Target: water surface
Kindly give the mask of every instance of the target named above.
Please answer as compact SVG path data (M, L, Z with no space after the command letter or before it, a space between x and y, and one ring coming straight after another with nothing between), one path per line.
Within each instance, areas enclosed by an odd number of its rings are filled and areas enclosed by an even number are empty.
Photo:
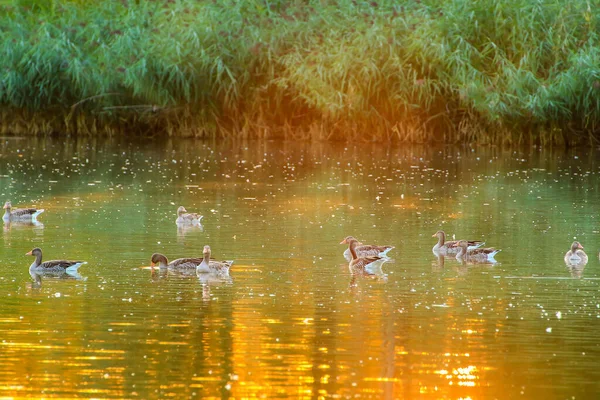
M91 398L314 398L533 399L594 398L600 387L598 360L600 354L599 235L597 204L600 193L600 165L596 150L574 151L453 147L391 147L372 144L347 145L315 143L166 141L143 143L94 139L0 139L0 199L11 199L14 206L44 207L38 226L18 224L4 225L0 243L0 397ZM203 245L210 244L216 259L235 259L230 281L173 274L152 274L146 267L154 251L172 258L201 255ZM500 249L497 265L462 265L452 258L438 259L431 252L438 228L460 238L483 240ZM384 276L350 275L339 241L350 234L367 243L392 244L394 261L383 265ZM78 277L32 279L27 270L33 259L24 253L41 246L45 260L67 258L87 260ZM581 241L591 258L586 268L566 268L562 258L574 239ZM203 227L177 228L175 211L179 205L205 215Z

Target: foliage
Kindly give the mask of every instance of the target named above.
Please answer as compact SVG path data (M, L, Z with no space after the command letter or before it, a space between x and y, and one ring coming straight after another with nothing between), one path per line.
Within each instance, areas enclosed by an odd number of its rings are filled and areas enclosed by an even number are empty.
M417 0L402 3L387 1L330 0L166 1L23 1L3 7L0 101L7 115L19 116L23 130L82 132L167 132L176 135L219 135L236 137L359 138L368 140L574 142L595 139L600 121L600 53L597 30L600 11L581 0ZM2 129L15 131L18 118L4 118Z

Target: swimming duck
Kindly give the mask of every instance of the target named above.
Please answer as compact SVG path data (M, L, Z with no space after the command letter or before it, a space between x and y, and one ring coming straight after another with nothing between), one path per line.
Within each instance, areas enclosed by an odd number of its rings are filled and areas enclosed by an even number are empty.
M437 255L456 255L459 251L458 244L460 240L446 241L446 235L444 231L439 230L434 235L433 233L432 237L438 237L438 241L436 245L432 249L433 253ZM478 241L467 241L469 251L483 246L486 242Z
M582 245L578 241L574 241L571 246L571 249L565 254L564 259L565 263L571 265L576 265L587 264L588 260L587 254L583 251L584 249Z
M186 209L182 206L180 206L177 211L178 218L176 219L176 223L179 224L199 224L204 216L194 213L188 213Z
M25 209L12 208L11 202L7 200L3 208L5 211L3 218L4 222L12 221L35 220L39 214L43 213L44 209L27 208Z
M87 263L82 261L55 260L47 261L42 263L42 250L39 248L35 248L26 254L27 255L35 256L36 260L32 263L29 269L30 272L45 273L76 272L80 266Z
M167 257L160 253L154 253L151 257L151 267L154 267L158 265L159 269L183 270L188 269L194 269L202 262L202 258L181 258L168 262Z
M347 237L339 244L348 244L350 253L352 258L349 264L349 267L352 272L358 269L364 269L370 264L374 263L381 260L387 261L391 260L386 256L382 257L378 256L365 256L359 257L355 249L359 246L359 241L352 237Z
M392 246L386 246L368 245L364 245L352 236L348 236L340 243L344 244L348 244L352 240L358 241L355 250L358 257L386 257L388 252L395 248ZM351 261L352 256L350 252L350 248L347 248L343 254L347 261Z
M490 262L495 263L496 261L494 257L500 250L493 248L477 248L470 250L468 248L468 241L462 240L458 242L458 247L459 251L456 256L456 260L463 261L479 263L483 263Z
M234 261L231 260L223 261L210 260L211 252L210 246L205 245L203 251L203 255L204 257L201 263L197 266L196 270L197 274L209 273L213 273L225 275L229 274L229 270Z

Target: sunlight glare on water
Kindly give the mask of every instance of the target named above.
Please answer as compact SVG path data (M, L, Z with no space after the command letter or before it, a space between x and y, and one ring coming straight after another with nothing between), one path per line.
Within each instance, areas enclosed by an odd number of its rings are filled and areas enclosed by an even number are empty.
M600 229L596 209L600 187L600 165L597 151L584 151L418 146L397 148L374 144L347 145L331 143L170 141L137 144L103 139L2 138L0 142L0 199L11 200L14 207L44 207L38 225L4 223L0 244L0 397L184 398L191 397L484 399L489 398L591 398L600 388L597 364L600 317L598 254ZM207 243L217 260L235 260L229 280L183 273L154 273L149 269L151 253L162 252L170 259L200 256ZM453 257L437 259L430 250L437 241L430 236L441 228L458 239L482 240L502 250L496 257L498 264L461 264ZM349 234L368 244L394 245L391 258L376 275L350 274L340 241ZM34 259L24 254L36 246L43 249L44 259L78 259L87 261L74 276L31 278L28 268ZM574 239L582 243L591 259L585 267L567 268L562 259ZM204 215L202 226L178 227L175 223L177 206Z

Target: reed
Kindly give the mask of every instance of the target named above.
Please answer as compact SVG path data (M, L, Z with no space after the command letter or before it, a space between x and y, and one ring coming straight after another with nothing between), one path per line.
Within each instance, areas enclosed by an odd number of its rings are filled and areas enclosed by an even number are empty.
M49 133L257 138L281 137L298 140L364 140L369 141L570 144L595 142L599 136L600 114L600 51L597 32L600 11L584 0L479 0L416 1L399 4L395 1L321 0L264 0L201 2L191 0L71 2L57 1L22 1L3 8L0 69L4 72L0 85L1 133Z

